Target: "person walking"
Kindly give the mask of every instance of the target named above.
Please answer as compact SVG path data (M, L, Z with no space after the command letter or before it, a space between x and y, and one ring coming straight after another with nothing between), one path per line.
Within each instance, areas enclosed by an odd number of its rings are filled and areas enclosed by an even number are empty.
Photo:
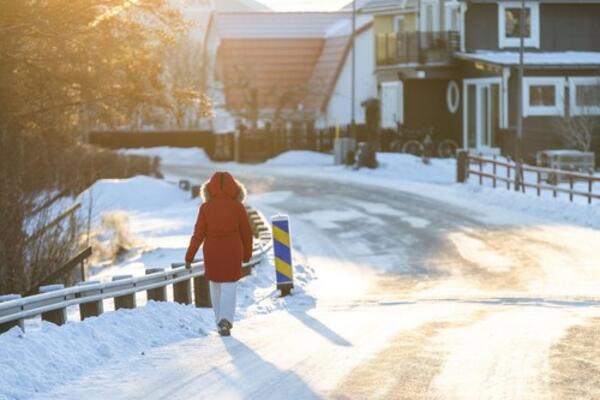
M253 235L246 209L243 203L246 196L246 188L230 174L226 172L217 172L206 182L202 185L201 192L203 202L199 210L194 230L185 257L186 268L190 268L199 247L203 244L205 275L209 282L211 299L219 334L223 336L229 336L233 325L235 311L237 282L241 277L242 262L248 262L252 256L253 240Z

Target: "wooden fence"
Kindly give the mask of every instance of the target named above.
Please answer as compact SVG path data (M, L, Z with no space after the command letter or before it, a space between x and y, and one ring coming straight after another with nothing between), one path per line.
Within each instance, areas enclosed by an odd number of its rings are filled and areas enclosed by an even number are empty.
M595 176L592 170L589 174L571 171L539 167L516 163L510 160L500 159L495 156L490 158L479 155L475 155L465 151L459 151L457 159L457 178L458 182L464 182L472 175L476 176L480 185L484 185L484 180L488 179L495 189L498 185L506 186L507 190L514 190L526 193L527 189L532 189L536 191L537 196L541 196L543 190L552 192L554 198L557 198L559 193L567 194L571 203L576 196L585 197L589 205L594 200L600 200L600 192L593 192L596 187L600 188L600 177ZM575 189L576 182L583 182L587 190ZM528 176L535 176L534 182L528 181ZM564 187L560 183L568 183L568 187ZM491 171L485 168L487 166L491 166Z
M198 307L210 307L210 295L208 282L204 275L204 266L202 261L194 261L191 270L180 264L172 264L170 268L160 268L146 269L146 276L134 277L129 275L113 277L112 281L107 283L93 282L81 282L77 286L66 288L62 285L52 285L40 287L38 294L21 298L17 295L0 296L0 333L18 325L24 330L24 319L41 315L43 320L61 325L67 322L67 307L79 306L81 320L102 314L104 310L103 300L113 300L115 309L136 307L136 293L145 292L148 300L167 301L167 286L172 285L174 301L185 304L194 304ZM268 222L264 216L255 209L249 208L248 213L256 239L251 260L243 265L243 276L250 274L252 267L258 264L272 245L272 238Z

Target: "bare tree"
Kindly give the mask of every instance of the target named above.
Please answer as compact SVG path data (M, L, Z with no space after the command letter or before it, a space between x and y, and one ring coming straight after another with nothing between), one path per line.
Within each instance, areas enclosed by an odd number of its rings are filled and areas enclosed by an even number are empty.
M201 119L213 116L212 103L209 97L202 91L204 78L201 72L203 61L203 49L201 43L186 37L168 50L166 54L164 82L166 87L166 96L163 106L172 117L178 129L190 129L198 127Z
M577 89L577 92L574 97L577 104L575 106L579 108L579 112L575 113L571 109L569 115L564 117L561 121L560 131L563 139L566 145L575 149L583 151L591 151L593 136L597 133L600 128L600 116L598 116L597 111L600 106L600 78L598 78L595 85L584 86Z

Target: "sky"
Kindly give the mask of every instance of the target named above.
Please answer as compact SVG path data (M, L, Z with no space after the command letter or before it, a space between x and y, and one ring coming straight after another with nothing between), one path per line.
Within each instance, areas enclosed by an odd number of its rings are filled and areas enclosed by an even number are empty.
M338 10L350 2L350 0L257 0L276 11L331 11Z

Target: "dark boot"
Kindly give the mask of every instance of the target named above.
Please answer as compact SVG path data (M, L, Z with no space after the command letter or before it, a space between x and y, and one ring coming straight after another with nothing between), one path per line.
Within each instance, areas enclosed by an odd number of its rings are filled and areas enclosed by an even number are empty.
M232 324L228 321L225 319L223 319L219 321L218 326L218 331L221 336L230 336L230 332L232 327Z

